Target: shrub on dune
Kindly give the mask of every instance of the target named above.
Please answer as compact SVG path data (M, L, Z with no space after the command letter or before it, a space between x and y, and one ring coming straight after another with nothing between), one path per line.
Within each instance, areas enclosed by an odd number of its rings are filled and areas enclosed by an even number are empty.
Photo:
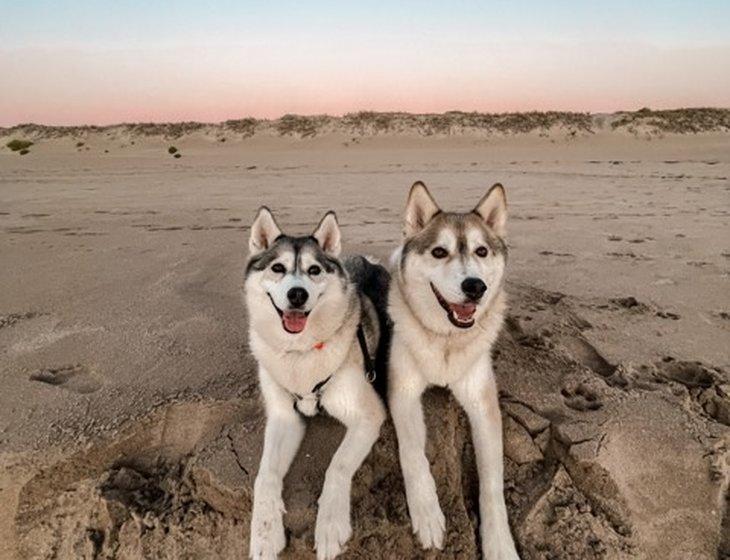
M13 152L19 151L26 150L35 143L31 142L33 141L14 139L10 141L5 145Z

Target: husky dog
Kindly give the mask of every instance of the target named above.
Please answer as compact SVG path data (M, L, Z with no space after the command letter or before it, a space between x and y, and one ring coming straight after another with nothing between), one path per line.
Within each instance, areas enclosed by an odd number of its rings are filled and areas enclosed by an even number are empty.
M506 307L503 283L507 254L505 242L506 200L503 187L496 183L470 213L442 212L423 183L417 181L410 190L405 214L404 242L395 252L388 307L393 323L393 328L388 377L388 402L396 429L408 507L414 531L425 548L442 548L446 520L439 506L436 488L425 453L426 432L421 402L422 393L430 385L448 387L465 410L471 426L480 484L479 494L482 550L485 560L512 560L518 557L509 527L503 492L503 453L501 421L496 383L491 361L491 348L501 328Z
M250 557L254 559L274 559L285 546L282 493L283 480L296 453L305 432L303 416L313 416L322 408L346 426L347 431L327 470L319 504L315 530L315 546L319 560L336 558L351 535L350 512L350 493L352 477L366 457L377 438L385 415L385 407L370 381L376 369L371 362L381 338L388 278L386 270L359 257L343 262L337 259L341 248L340 231L334 212L327 213L311 236L293 237L282 234L269 209L261 207L251 228L249 248L250 256L246 269L245 294L250 326L250 347L259 364L259 380L267 417L263 453L255 482L250 537Z

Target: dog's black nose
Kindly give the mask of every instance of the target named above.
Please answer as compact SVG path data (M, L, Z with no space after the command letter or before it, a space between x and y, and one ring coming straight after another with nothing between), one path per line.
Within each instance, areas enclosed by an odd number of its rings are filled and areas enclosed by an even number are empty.
M470 300L477 301L481 298L487 289L486 284L481 279L470 277L463 280L461 287L463 292Z
M308 292L303 288L299 287L295 287L290 289L287 293L287 297L289 301L293 307L298 308L302 307L306 302L308 298Z

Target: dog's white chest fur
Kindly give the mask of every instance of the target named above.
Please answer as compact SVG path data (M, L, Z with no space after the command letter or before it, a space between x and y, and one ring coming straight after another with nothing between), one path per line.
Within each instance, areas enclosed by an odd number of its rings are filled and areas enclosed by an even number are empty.
M490 350L497 337L503 316L504 298L500 295L489 315L482 318L482 320L469 330L458 332L453 336L439 335L428 330L413 315L399 290L395 289L391 291L391 310L394 320L394 347L401 351L406 350L421 374L429 384L444 386L451 384L470 372L473 368L482 366L485 358L490 359Z
M351 330L349 325L345 325L342 330L322 347L318 349L315 345L305 350L278 350L270 345L254 331L251 331L250 342L252 352L256 358L276 382L289 392L302 396L309 394L317 384L334 374L344 363L351 346L352 333L346 333L342 331Z

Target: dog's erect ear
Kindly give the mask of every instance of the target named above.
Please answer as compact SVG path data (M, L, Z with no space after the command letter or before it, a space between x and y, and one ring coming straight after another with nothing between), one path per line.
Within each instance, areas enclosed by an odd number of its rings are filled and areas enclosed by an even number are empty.
M278 236L282 233L275 220L270 210L263 205L259 210L253 223L250 230L249 249L250 255L254 255L259 253L268 249Z
M476 206L473 211L480 216L493 231L502 238L506 232L507 210L506 195L503 187L500 183L496 183L491 187L487 193Z
M337 257L340 253L341 249L341 234L338 222L335 213L329 210L322 219L312 235L326 254L333 257Z
M405 236L409 237L421 231L440 210L437 204L429 192L426 186L422 182L418 181L411 187L406 206L404 229Z

